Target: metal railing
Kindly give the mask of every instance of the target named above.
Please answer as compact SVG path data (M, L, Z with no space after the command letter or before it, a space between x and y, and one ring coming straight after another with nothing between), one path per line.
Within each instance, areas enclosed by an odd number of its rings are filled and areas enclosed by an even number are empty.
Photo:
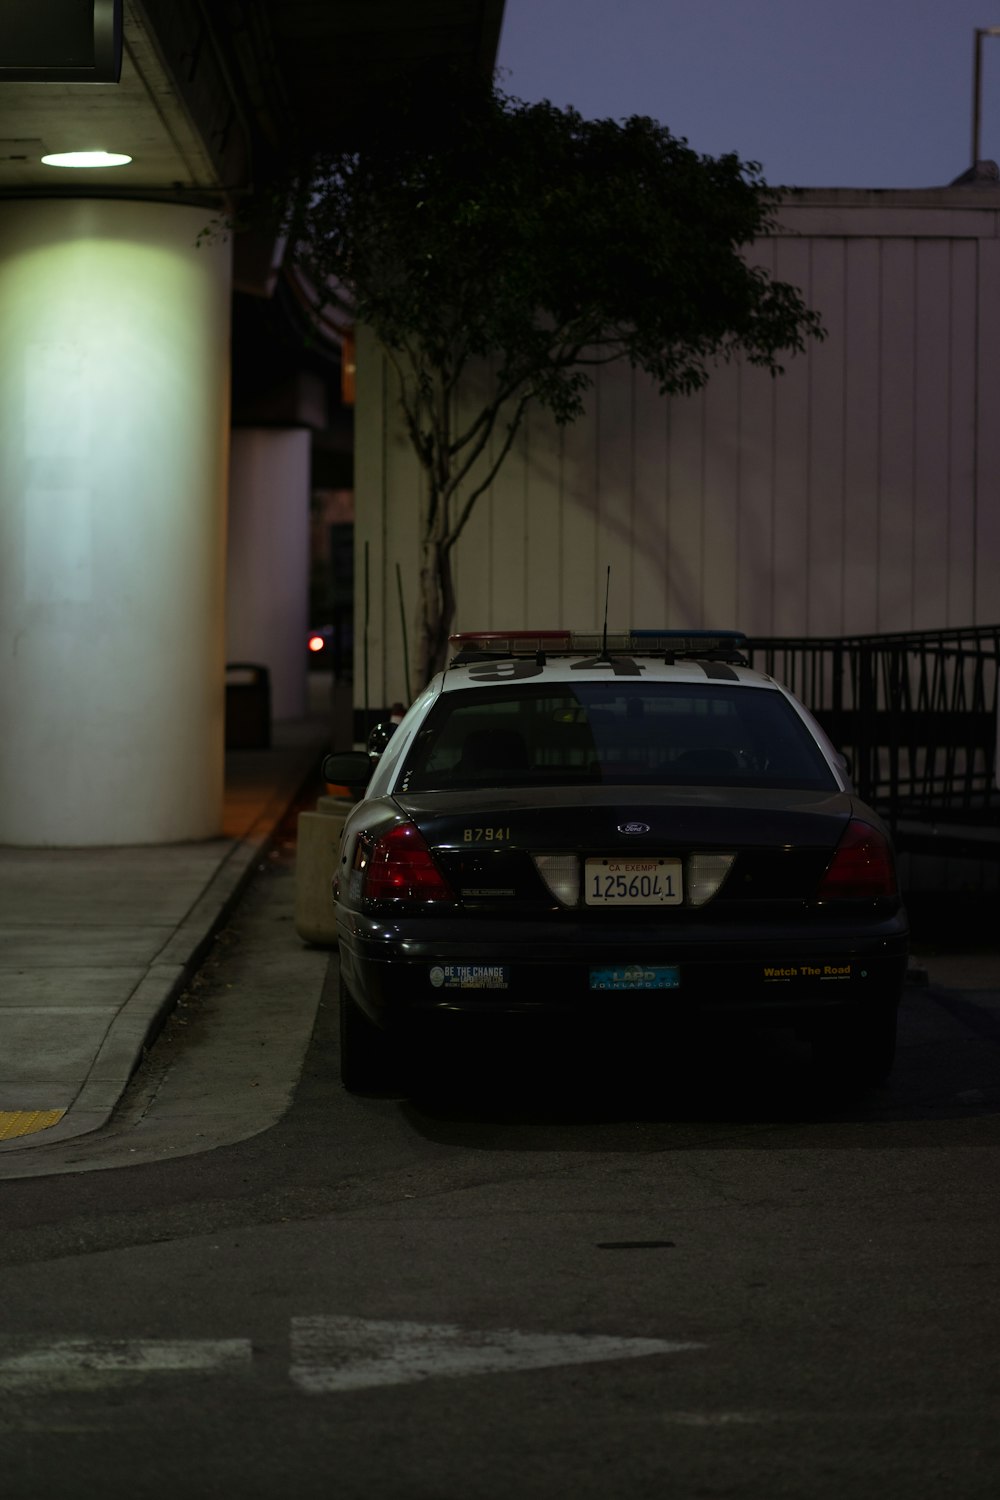
M833 638L752 638L747 647L749 662L785 684L809 707L839 749L848 757L856 789L896 827L902 818L944 818L953 823L1000 825L1000 792L996 784L997 728L997 677L1000 660L1000 625L963 629Z

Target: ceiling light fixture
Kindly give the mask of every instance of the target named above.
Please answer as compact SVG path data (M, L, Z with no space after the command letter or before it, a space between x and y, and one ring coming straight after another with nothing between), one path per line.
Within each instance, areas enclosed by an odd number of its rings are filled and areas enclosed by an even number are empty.
M113 167L131 163L132 156L102 151L77 151L45 155L41 159L43 164L65 168L92 168Z

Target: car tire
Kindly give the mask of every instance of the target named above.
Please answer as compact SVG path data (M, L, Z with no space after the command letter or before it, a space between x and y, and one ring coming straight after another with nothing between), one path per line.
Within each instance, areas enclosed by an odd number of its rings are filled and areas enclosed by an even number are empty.
M885 1082L893 1067L897 1041L898 1003L881 1002L831 1019L812 1035L812 1056L818 1070L830 1084L855 1089L873 1087Z
M395 1049L390 1038L370 1021L354 1000L341 978L339 991L340 1005L340 1069L342 1083L349 1092L363 1094L391 1092L398 1081Z

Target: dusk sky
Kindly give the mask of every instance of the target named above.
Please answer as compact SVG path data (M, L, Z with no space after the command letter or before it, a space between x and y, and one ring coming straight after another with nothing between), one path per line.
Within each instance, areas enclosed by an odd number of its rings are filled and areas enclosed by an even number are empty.
M715 155L728 151L761 163L766 180L776 185L862 187L918 187L946 185L968 167L971 158L974 30L1000 24L1000 0L507 0L498 61L502 89L528 102L546 98L561 106L571 104L587 117L652 115L700 152ZM983 39L981 158L1000 160L1000 38Z

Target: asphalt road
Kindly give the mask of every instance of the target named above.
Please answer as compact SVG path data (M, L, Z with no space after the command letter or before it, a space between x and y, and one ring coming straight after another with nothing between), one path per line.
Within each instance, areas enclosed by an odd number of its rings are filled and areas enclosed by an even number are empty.
M260 874L107 1131L77 1143L77 1158L44 1175L0 1182L0 1492L5 1500L245 1500L592 1500L732 1500L994 1499L1000 1489L997 1202L1000 1159L1000 1014L988 998L908 992L899 1062L890 1086L855 1102L821 1097L793 1045L763 1040L680 1053L644 1048L642 1060L558 1049L531 1059L490 1048L429 1093L411 1100L348 1097L337 1084L336 959L301 946L292 933L293 849L286 842ZM303 1061L285 1043L306 1015L315 1025Z

